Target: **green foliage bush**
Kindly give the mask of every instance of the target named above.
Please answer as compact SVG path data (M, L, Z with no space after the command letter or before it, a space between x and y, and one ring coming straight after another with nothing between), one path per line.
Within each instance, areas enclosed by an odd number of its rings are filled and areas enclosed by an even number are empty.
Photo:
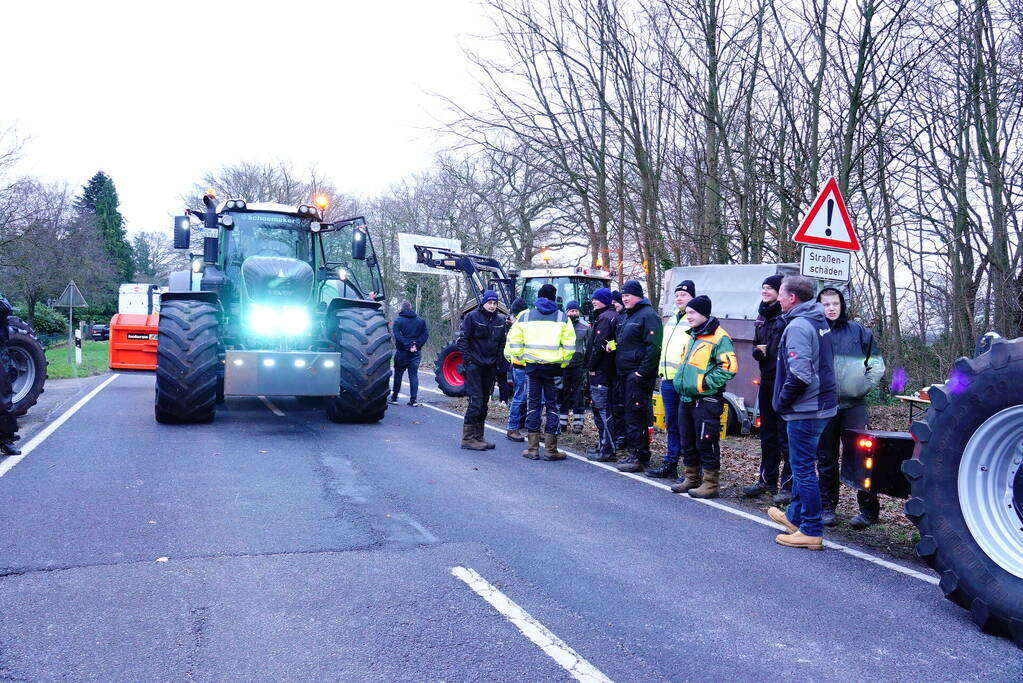
M50 334L66 333L67 329L67 319L65 315L39 302L35 308L35 319L30 321L37 334L41 335ZM15 311L16 315L28 321L27 307L23 305L17 305Z

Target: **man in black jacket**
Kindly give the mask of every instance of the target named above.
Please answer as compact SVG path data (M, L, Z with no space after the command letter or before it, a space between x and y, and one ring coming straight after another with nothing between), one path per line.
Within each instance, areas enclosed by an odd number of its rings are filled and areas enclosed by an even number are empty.
M620 450L625 448L626 432L624 395L624 388L620 385L619 378L616 373L611 391L612 416L614 425L615 445L616 449ZM625 321L625 308L622 298L622 292L615 289L612 293L612 307L615 312L615 329L617 335L617 328Z
M743 495L754 497L766 493L776 494L773 502L777 505L787 505L791 498L791 472L789 467L787 429L785 422L773 409L772 399L776 374L776 362L779 343L787 322L778 299L783 275L771 275L764 280L761 289L761 302L755 327L752 357L759 362L760 380L758 399L760 421L761 459L757 483L743 488ZM781 469L781 480L779 483L779 469Z
M18 425L14 415L13 390L14 368L8 353L9 335L8 318L13 312L13 308L7 299L0 293L0 455L20 455L21 451L12 445L18 438Z
M421 350L428 340L428 329L425 321L413 310L410 302L402 300L398 319L391 325L396 349L394 360L394 377L393 388L389 403L396 405L403 375L407 369L409 375L410 395L409 406L417 406L418 384L418 371L421 359Z
M616 466L620 472L640 472L649 463L650 455L648 432L652 394L657 374L657 367L661 349L663 326L657 313L645 297L641 284L635 280L629 280L622 286L622 296L625 314L618 327L615 346L616 368L624 402L624 413L628 458Z
M871 331L859 323L849 320L845 298L840 290L828 287L822 290L817 297L830 327L838 396L838 412L828 423L821 436L818 449L818 466L823 510L822 519L824 526L834 526L838 523L835 513L839 496L840 451L843 431L847 429L859 430L866 429L869 417L865 396L883 379L885 364ZM853 529L861 529L879 521L880 504L876 494L867 491L857 490L859 514L849 521Z
M612 305L612 292L607 288L598 288L592 295L593 314L591 318L592 324L587 343L584 363L587 369L593 416L598 433L598 443L587 459L602 462L610 462L615 460L615 428L612 412L612 387L616 380L617 374L615 368L615 352L607 348L609 342L615 339L617 330L618 316Z
M498 296L493 290L485 290L481 297L481 305L464 317L456 344L462 355L466 390L469 401L464 418L462 448L472 450L495 449L495 444L484 439L484 426L488 411L489 400L494 388L497 364L504 351L507 328L505 316L497 312Z

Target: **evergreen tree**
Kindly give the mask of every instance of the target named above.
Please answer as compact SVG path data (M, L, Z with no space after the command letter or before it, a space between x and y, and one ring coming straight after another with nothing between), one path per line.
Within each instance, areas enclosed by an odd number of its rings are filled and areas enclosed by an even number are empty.
M127 239L124 224L124 220L119 211L119 199L112 179L100 170L91 178L83 189L81 197L76 201L76 207L80 214L92 217L102 238L104 248L114 265L121 282L131 282L134 272L133 251Z

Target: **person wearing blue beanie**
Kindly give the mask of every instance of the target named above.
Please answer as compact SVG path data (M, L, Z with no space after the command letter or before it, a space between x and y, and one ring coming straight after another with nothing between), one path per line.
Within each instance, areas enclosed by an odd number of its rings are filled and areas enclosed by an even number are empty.
M462 356L464 381L468 403L464 419L461 448L471 450L484 450L496 448L494 443L484 440L484 430L489 401L496 380L498 363L502 355L508 329L505 317L498 310L499 298L493 290L485 290L480 297L480 305L466 315L463 319L456 345Z
M592 295L592 299L600 302L605 307L610 307L612 303L612 293L610 289L605 287L603 287L594 291Z
M573 434L582 434L586 406L583 393L584 383L587 377L584 361L586 347L591 326L580 317L581 313L579 302L571 299L565 306L565 312L572 323L576 334L575 351L567 367L563 369L562 383L559 393L560 427L562 432L567 431L569 424L569 413L571 410Z

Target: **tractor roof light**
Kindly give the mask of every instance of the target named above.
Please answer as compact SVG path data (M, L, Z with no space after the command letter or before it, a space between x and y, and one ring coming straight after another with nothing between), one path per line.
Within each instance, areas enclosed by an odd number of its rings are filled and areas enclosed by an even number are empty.
M210 188L206 191L205 196L213 198L216 198L216 193L215 189L211 188Z
M322 212L327 208L329 204L329 200L327 196L322 194L316 196L315 200L315 204Z
M320 232L322 228L322 224L318 221L312 221L309 226L311 231L315 233Z

